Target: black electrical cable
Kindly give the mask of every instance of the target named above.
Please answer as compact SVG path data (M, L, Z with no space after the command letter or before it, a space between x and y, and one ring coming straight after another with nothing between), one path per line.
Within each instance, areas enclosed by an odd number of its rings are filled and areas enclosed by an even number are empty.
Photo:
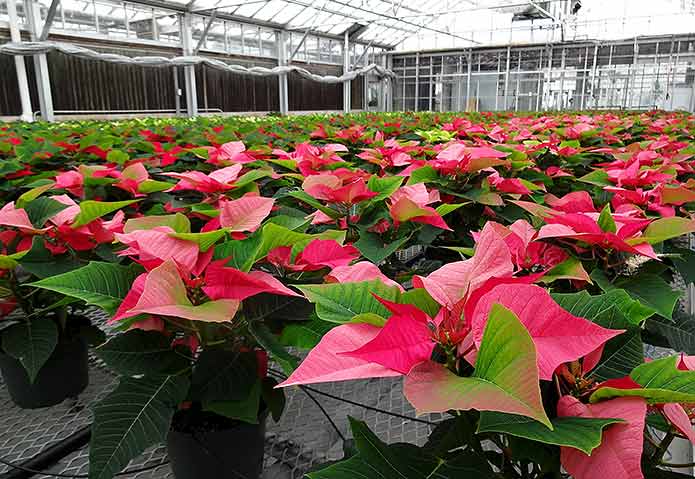
M28 468L5 460L5 459L0 458L0 464L35 475L39 475L64 478L70 478L75 479L88 478L89 474L71 474L55 473ZM155 469L161 466L168 464L169 460L164 460L158 464L135 469L126 470L115 474L115 476L120 476L144 472Z
M312 400L324 415L338 435L343 442L347 441L345 437L342 433L336 424L330 416L325 409L315 397L305 388L300 387L305 394Z
M434 422L421 419L385 410L333 395L305 385L298 386L301 388L326 397L370 410L384 414L432 426L437 426L438 424ZM269 373L274 374L277 378L286 379L288 377L278 370L269 369Z

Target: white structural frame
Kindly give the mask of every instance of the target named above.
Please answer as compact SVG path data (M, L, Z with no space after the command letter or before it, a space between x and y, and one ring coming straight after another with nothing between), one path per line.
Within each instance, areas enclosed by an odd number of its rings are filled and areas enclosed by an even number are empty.
M688 49L695 36L674 34L597 42L591 41L487 47L420 52L390 52L385 54L396 76L391 109L396 110L412 110L433 109L440 111L473 110L504 110L527 111L593 109L621 109L644 110L657 108L695 111L695 78L691 78L690 66L695 60L695 53Z
M307 53L306 43L309 37L322 44L342 46L340 61L329 52L329 56L316 62L326 61L332 65L342 65L344 74L351 71L353 66L357 70L375 57L374 48L385 50L389 45L370 40L362 41L348 29L340 36L318 32L311 26L305 29L298 44L291 45L293 30L282 25L239 17L221 12L216 8L196 11L194 1L184 7L161 0L125 0L119 3L125 16L122 24L129 41L136 28L135 23L142 25L142 20L133 21L130 14L132 8L152 8L151 35L148 39L137 38L137 42L156 46L163 42L169 47L174 46L163 38L172 31L160 31L157 22L157 15L168 15L177 18L178 29L176 33L183 56L202 55L209 51L217 54L217 50L208 48L208 41L212 34L213 24L222 22L224 33L222 42L226 51L228 43L227 25L230 21L240 27L242 50L245 39L244 32L258 28L256 54L242 54L263 58L274 58L280 66L292 65L300 49L304 48L304 62L314 63ZM50 35L57 34L75 37L77 44L83 39L111 39L105 22L99 18L95 2L100 0L92 0L92 35L65 30L66 13L60 0L52 0L48 8L42 7L37 0L23 0L23 18L19 16L14 1L7 1L11 41L18 44L22 41L21 30L25 29L32 41L50 40ZM41 118L46 121L55 121L48 65L45 53L37 53L34 57ZM15 68L18 80L22 110L21 119L31 121L33 117L26 69L23 56L15 56ZM194 118L199 112L195 71L195 65L183 66L186 114ZM279 111L284 114L289 112L288 74L280 74L279 79ZM274 31L276 48L274 53L268 54L264 48L264 39L261 35L261 28L268 32ZM343 111L350 112L350 79L343 82ZM180 111L178 76L174 70L177 106L176 111ZM321 7L312 18L312 25L316 23L323 12ZM80 21L88 21L90 11L79 12L84 18ZM258 0L258 3L266 4L271 0ZM307 4L302 11L309 10L312 6ZM202 20L204 27L196 29ZM113 42L118 43L121 38L113 38ZM303 0L289 0L293 2L303 2ZM46 20L42 24L42 12ZM323 0L324 7L329 0Z
M18 80L20 99L22 111L21 116L21 120L29 122L33 121L33 114L29 89L25 60L21 55L14 58L16 72ZM10 19L9 23L11 40L14 42L21 42L21 36L18 17L16 9L16 4L13 2L7 2L8 14Z

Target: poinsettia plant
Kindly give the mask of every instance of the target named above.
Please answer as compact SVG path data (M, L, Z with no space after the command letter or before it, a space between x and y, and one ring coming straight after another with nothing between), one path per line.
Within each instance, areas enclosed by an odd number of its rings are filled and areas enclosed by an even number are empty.
M125 209L131 202L109 202L87 201L77 204L68 194L50 195L44 194L57 185L49 180L25 192L15 200L5 204L0 211L0 233L2 248L0 259L1 317L10 316L2 324L2 350L22 363L32 384L58 344L80 337L91 344L98 344L104 340L103 333L80 312L81 308L74 299L59 291L50 291L40 287L43 282L50 283L55 276L81 267L108 251L108 245L122 228ZM114 211L118 212L107 220L101 217Z
M111 477L142 449L163 439L174 417L213 413L234 421L258 421L262 411L280 414L283 393L265 373L268 358L279 364L287 378L281 386L376 377L403 377L405 396L419 412L450 412L423 447L383 444L363 423L352 421L358 454L310 477L340 478L345 470L386 477L558 477L566 473L580 479L606 471L617 478L681 477L664 455L674 437L693 440L693 319L676 308L680 294L671 287L675 278L693 282L695 253L678 242L695 230L695 180L692 118L680 112L540 114L370 113L341 116L312 115L293 118L244 118L6 125L0 128L0 312L23 309L18 323L3 321L8 330L22 331L51 312L58 325L67 311L96 306L109 314L109 341L95 351L121 378L118 388L97 406L90 463L95 477ZM674 355L651 362L644 357L646 345L674 349ZM287 346L311 350L301 363L286 351Z

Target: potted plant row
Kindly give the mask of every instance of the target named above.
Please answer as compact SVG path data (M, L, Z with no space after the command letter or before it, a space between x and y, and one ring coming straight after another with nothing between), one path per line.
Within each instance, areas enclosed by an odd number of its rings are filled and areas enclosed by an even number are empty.
M453 412L424 446L383 444L360 422L352 421L358 454L309 476L340 478L347 472L388 477L458 477L468 470L482 477L557 477L564 470L581 479L605 468L618 477L661 477L669 466L664 454L674 437L695 438L690 424L695 397L688 320L674 313L678 294L668 286L675 272L690 281L692 254L670 242L694 231L690 119L674 114L525 116L380 115L255 122L210 120L175 123L152 122L150 131L128 121L96 131L94 125L6 128L2 151L11 152L0 188L7 199L0 212L2 320L2 370L7 384L22 375L28 407L48 405L79 393L86 384L86 343L120 378L119 385L95 406L89 477L111 478L148 447L166 441L175 477L260 477L266 416L279 419L284 404L283 387L326 381L403 376L405 396L419 412ZM686 354L647 363L642 345L669 346ZM94 306L108 314L108 338L82 316ZM288 379L278 386L268 375L268 360L277 363ZM313 348L301 365L286 347ZM413 259L399 253L412 246L426 253ZM75 385L54 386L56 375L75 379ZM61 366L85 373L80 377L55 371ZM39 402L41 388L56 395Z

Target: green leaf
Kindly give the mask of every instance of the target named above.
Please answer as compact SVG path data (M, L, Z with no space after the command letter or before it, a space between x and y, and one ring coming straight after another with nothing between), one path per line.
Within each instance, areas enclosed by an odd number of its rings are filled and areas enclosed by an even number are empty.
M362 229L358 240L353 244L365 258L376 264L380 263L398 250L404 244L409 240L409 236L397 239L391 243L385 244L379 235Z
M578 177L578 181L595 185L601 187L610 186L614 185L608 180L608 174L604 170L598 169L586 175L579 178Z
M670 251L678 256L671 258L676 269L684 279L686 285L695 282L695 251L689 249L679 248L674 248Z
M28 285L49 290L82 300L88 304L100 307L110 314L114 314L129 291L135 279L141 272L141 267L137 265L122 266L117 264L91 261L87 266L65 273L40 280Z
M13 269L19 264L18 260L22 259L30 250L26 250L20 252L9 255L0 255L0 270L7 269Z
M564 309L576 316L580 316L607 328L620 329L639 326L649 317L653 314L651 309L645 307L631 297L625 290L615 289L600 295L591 295L585 291L566 294L554 293L550 296Z
M420 183L436 182L441 179L438 172L432 167L428 165L413 170L408 180L407 185L412 185Z
M476 425L479 419L479 412L460 411L454 417L438 422L428 437L427 441L423 447L427 451L437 456L448 455L450 451L461 447L465 445L475 444L480 442L480 438L475 437L476 431Z
M185 399L188 388L188 380L182 376L148 376L138 379L122 377L118 386L94 407L94 419L89 450L89 479L111 479L118 473L134 458L151 446L165 441L173 415L179 403Z
M40 197L26 204L25 210L32 224L37 228L42 228L47 220L67 208L69 206L49 198L51 197Z
M227 230L223 229L222 229L199 233L170 233L169 236L175 238L187 241L191 241L197 243L201 252L206 252L227 234Z
M441 307L430 295L424 288L416 288L401 294L400 299L400 304L410 304L415 306L433 318L437 315Z
M621 277L611 283L602 278L598 273L599 269L594 269L591 274L591 278L596 281L603 290L608 292L617 289L623 289L633 298L640 302L642 305L652 309L658 314L670 320L674 309L682 293L673 290L669 284L656 274L643 273L633 277Z
M373 313L363 313L353 317L350 322L353 323L357 323L370 324L379 327L383 327L386 323L386 319L383 317Z
M48 250L45 246L43 237L39 236L35 236L32 241L32 248L18 260L23 269L40 278L45 278L71 271L79 268L82 264L78 259L69 254L55 255Z
M299 200L311 206L324 213L328 216L334 219L337 219L341 217L341 214L337 211L325 205L305 192L303 191L293 191L287 194L287 195Z
M466 205L468 203L459 203L455 204L443 204L437 207L436 211L439 215L444 216Z
M570 447L581 451L588 455L601 444L602 434L603 429L608 425L623 422L621 419L600 419L576 417L565 417L552 419L553 429L549 429L541 423L527 417L496 412L481 412L477 433L498 432L547 444Z
M282 246L291 246L294 251L302 249L310 242L316 239L333 239L342 244L345 238L345 231L328 230L318 234L308 234L290 230L277 224L269 223L263 226L261 233L261 244L257 254L256 259L260 259L266 256L268 252L277 247Z
M380 177L376 175L372 175L368 181L367 186L371 191L378 193L379 194L370 199L370 203L381 201L391 196L402 184L404 177L398 176L390 176Z
M80 213L76 216L72 226L74 228L85 225L96 219L118 210L136 202L140 200L131 200L112 202L103 202L90 200L86 200L80 203Z
M276 388L278 381L271 377L265 377L262 382L262 388L261 392L262 398L276 422L280 420L283 411L286 403L285 393L283 388Z
M335 326L335 324L316 318L309 321L305 321L297 323L291 323L285 326L279 339L283 345L302 349L310 349L317 345L323 336Z
M159 192L168 190L174 186L173 184L165 181L160 181L148 179L138 185L138 191L140 193L147 194Z
M609 329L627 329L628 331L611 339L606 343L600 360L591 372L592 376L599 380L624 377L643 362L643 346L640 327L644 320L651 315L651 310L643 308L640 303L630 298L624 290L616 289L602 295L590 296L586 291L570 294L553 294L552 296L559 305L573 314L587 319Z
M236 188L241 188L250 184L262 178L270 176L272 174L271 171L265 170L251 170L244 174L240 177L233 183Z
M496 193L490 192L482 189L476 188L468 191L464 194L462 196L474 202L479 203L484 205L495 206L504 206L504 201L500 195Z
M440 479L473 477L477 479L490 479L496 476L485 459L470 451L459 451L450 458L438 457L412 444L398 444L388 445L382 442L363 422L350 418L351 428L358 451L357 455L321 470L307 474L308 479L354 479L358 478L373 479Z
M261 236L257 233L243 240L232 240L224 242L216 246L213 257L215 260L224 259L228 260L226 265L237 269L246 272L250 271L258 256L261 248Z
M675 350L684 352L690 355L695 355L695 317L688 316L674 315L674 322L655 316L646 322L646 326L647 330L661 335L667 340L670 347Z
M568 259L556 265L543 275L540 281L547 283L560 279L582 279L591 282L589 275L584 268L582 263L577 257L569 257Z
M606 232L615 233L617 229L616 224L611 214L610 205L607 204L602 210L600 214L597 222L599 226L602 230Z
M30 382L34 383L36 376L54 351L58 341L58 330L56 324L49 319L40 318L33 321L27 321L10 326L2 332L2 349L21 363L27 372Z
M477 357L473 377L462 377L455 374L443 365L432 361L421 363L413 368L406 378L404 389L407 399L415 406L419 413L470 409L505 412L523 415L537 420L549 428L553 427L543 407L539 382L536 353L534 343L529 333L513 312L498 304L493 304Z
M234 419L253 424L258 424L258 418L259 414L262 384L260 380L257 380L247 397L243 399L235 401L219 401L206 403L202 406L204 410L213 412L227 418Z
M337 283L317 285L307 285L297 286L305 295L309 301L316 304L316 313L320 319L337 323L347 323L356 315L367 313L373 313L383 317L391 316L389 311L371 295L375 294L386 300L397 302L400 295L399 289L394 286L387 286L379 280L362 282L348 283Z
M599 381L622 378L629 374L632 370L643 362L644 358L644 345L642 341L640 329L633 329L609 340L604 346L601 358L590 374Z
M309 319L313 312L314 308L309 301L300 296L291 296L279 295L268 293L260 293L244 300L243 310L245 319L250 322L251 321L265 322L272 321L283 324L292 321L301 321Z
M273 360L275 360L280 365L287 376L291 375L297 367L299 363L299 359L289 353L274 334L260 321L249 321L249 330L260 346L268 352Z
M185 368L189 362L186 358L176 353L171 346L171 339L159 332L135 329L118 335L111 338L95 350L96 355L105 362L108 367L120 374L125 375L152 374L173 374Z
M130 159L129 155L125 152L121 150L116 149L112 149L112 150L108 152L106 160L110 163L116 163L122 165L126 163Z
M47 183L34 187L30 189L21 195L19 197L16 202L16 208L24 208L27 204L31 202L37 198L45 192L49 190L55 186L55 181L48 181Z
M267 220L269 223L273 223L286 228L293 231L297 231L298 230L303 232L310 224L311 219L308 219L303 216L278 215L272 217Z
M640 237L626 241L631 244L641 243L645 241L651 244L660 243L669 239L676 238L695 231L695 221L691 219L680 217L667 217L658 219L649 224Z
M220 210L215 208L214 206L206 203L203 203L188 205L182 203L181 206L184 207L190 207L190 212L205 215L211 218L217 218L220 214Z
M171 228L177 233L188 233L191 231L191 227L189 219L181 213L176 213L172 215L154 215L128 219L125 223L124 228L124 233L130 233L137 230L146 230L161 226L167 226Z
M238 401L247 398L258 377L256 357L254 352L239 352L216 349L204 349L197 361L193 372L191 388L189 395L191 400L196 400L206 403L221 401Z
M640 389L629 389L601 388L592 394L590 401L593 403L615 397L644 397L649 404L677 403L695 403L695 371L683 371L676 368L679 356L671 356L640 365L632 371L629 377L644 388Z

